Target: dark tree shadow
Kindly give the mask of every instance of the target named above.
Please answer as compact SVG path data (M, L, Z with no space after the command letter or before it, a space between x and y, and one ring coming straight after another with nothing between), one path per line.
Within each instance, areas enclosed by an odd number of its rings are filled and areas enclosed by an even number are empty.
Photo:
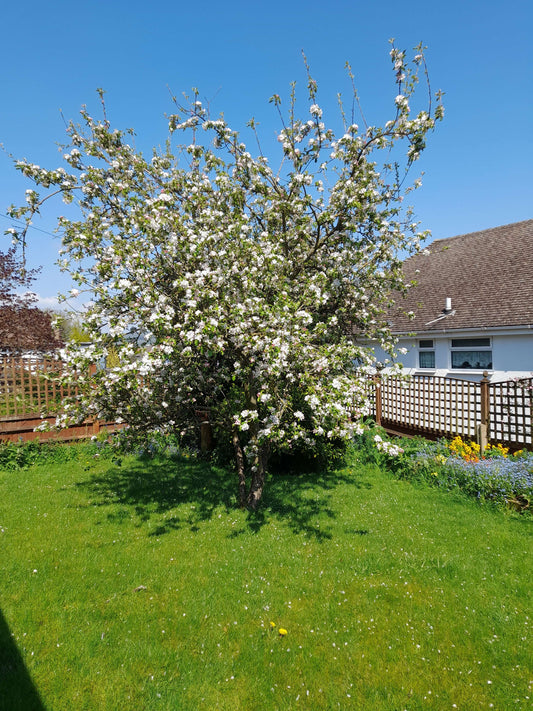
M369 487L369 484L342 469L324 472L301 472L297 474L276 473L269 477L260 507L257 511L248 513L247 523L251 530L257 531L273 517L284 519L294 533L303 533L319 540L327 540L333 537L326 521L335 519L335 513L331 505L332 492L339 483L348 483L357 488Z
M0 612L0 711L45 711L45 707L32 680L1 611Z
M104 507L110 504L120 504L123 508L115 508L107 515L111 520L119 522L122 518L129 519L132 511L140 523L147 522L153 519L160 519L160 523L149 535L161 535L172 529L184 527L195 529L200 522L210 520L216 507L223 506L227 511L236 507L235 486L230 474L220 468L210 466L207 462L191 459L169 457L150 459L141 458L124 466L114 466L102 474L78 483L77 486L91 494L92 503ZM183 504L189 504L186 512L167 519L164 515Z
M148 535L160 536L174 529L187 527L194 532L202 521L208 521L222 505L228 513L237 507L237 478L231 470L199 460L169 457L152 459L140 459L125 466L117 466L76 485L89 493L94 504L104 507L110 504L117 504L124 508L113 507L108 519L118 522L130 518L133 511L140 524L156 519L157 524ZM336 518L331 503L332 490L340 482L348 482L358 488L371 486L354 474L339 470L325 473L276 474L269 476L259 509L247 515L247 526L255 533L272 518L284 519L294 532L307 534L321 540L331 538L331 534L324 525L324 517L331 519ZM183 504L187 504L186 513L178 512L169 518L168 513ZM231 536L240 536L238 529ZM317 525L319 516L322 523Z

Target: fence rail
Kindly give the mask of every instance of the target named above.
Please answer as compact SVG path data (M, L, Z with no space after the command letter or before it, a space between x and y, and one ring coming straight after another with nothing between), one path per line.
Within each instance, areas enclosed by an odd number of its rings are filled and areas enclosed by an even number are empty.
M27 415L5 419L0 419L0 442L12 442L29 441L38 439L42 441L57 440L69 441L89 438L98 434L102 431L113 432L125 427L124 423L105 422L98 420L87 420L81 423L59 429L41 430L36 430L46 419L39 415ZM49 423L53 426L56 418L48 418Z

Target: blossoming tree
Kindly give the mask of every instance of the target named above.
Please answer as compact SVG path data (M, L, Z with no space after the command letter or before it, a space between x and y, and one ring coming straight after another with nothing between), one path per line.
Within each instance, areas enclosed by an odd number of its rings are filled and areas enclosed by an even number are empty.
M170 137L166 148L147 159L128 142L132 132L112 129L103 104L103 119L97 120L82 109L82 123L68 126L67 169L45 170L24 160L15 166L42 188L61 193L65 201L78 201L81 219L59 219L63 240L61 264L93 299L83 323L94 343L84 350L73 344L65 353L70 375L80 383L82 398L70 404L65 418L93 415L111 419L122 418L135 429L169 428L183 433L195 423L201 411L208 414L217 444L233 447L241 504L255 509L261 497L270 453L315 447L318 440L347 439L360 425L366 406L364 381L353 368L370 364L370 352L353 341L354 332L393 348L383 316L391 291L402 289L399 252L418 249L423 236L402 203L406 173L425 147L425 136L442 116L440 101L432 108L431 91L425 110L411 110L419 71L427 80L422 47L411 62L393 45L391 55L398 89L391 118L383 127L356 124L340 104L339 133L327 126L317 99L317 85L308 72L308 107L304 118L297 117L294 87L286 117L277 94L271 100L280 116L280 162L274 170L259 148L254 156L223 118L213 118L195 95L169 118ZM44 198L32 189L24 207L12 210L12 215L29 220ZM103 363L111 351L114 365L87 376L89 363ZM189 136L173 147L175 135Z

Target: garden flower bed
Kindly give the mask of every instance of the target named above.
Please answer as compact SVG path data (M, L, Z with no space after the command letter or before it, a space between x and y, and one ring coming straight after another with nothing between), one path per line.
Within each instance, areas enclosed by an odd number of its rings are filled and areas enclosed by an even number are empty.
M394 444L387 442L383 431L378 428L373 428L357 440L357 445L366 458L374 461L404 480L423 480L435 486L451 490L458 489L473 497L523 511L531 510L531 503L533 499L533 453L522 450L510 456L509 450L501 445L490 445L482 454L477 443L464 441L459 436L450 442L443 441L435 442L419 438L395 440Z

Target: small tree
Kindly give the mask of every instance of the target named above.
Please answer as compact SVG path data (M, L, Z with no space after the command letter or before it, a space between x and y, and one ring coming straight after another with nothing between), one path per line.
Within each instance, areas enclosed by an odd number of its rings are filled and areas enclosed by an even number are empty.
M232 443L242 505L255 509L262 494L269 457L273 451L312 450L320 440L348 439L359 427L367 406L364 377L355 373L354 364L370 365L371 353L354 342L353 333L376 340L386 349L394 346L383 316L393 290L403 289L399 252L417 250L424 236L402 205L406 173L424 148L426 135L443 115L439 102L433 115L431 103L413 116L410 107L420 69L427 76L421 46L411 64L393 45L391 54L397 86L392 118L382 127L356 124L340 103L341 130L338 136L325 123L317 98L317 85L308 72L308 115L297 118L294 86L287 117L283 117L279 95L271 99L280 116L280 166L274 171L260 149L255 157L222 117L213 119L194 92L193 100L169 118L170 135L166 148L147 159L128 143L132 131L113 130L103 107L103 119L96 120L82 109L82 125L69 124L68 169L46 170L22 160L15 165L38 185L59 191L67 202L76 198L83 216L77 221L60 218L63 241L62 265L79 285L94 295L83 324L94 344L83 350L70 345L66 355L73 373L84 373L88 364L118 353L116 366L96 373L93 379L77 376L85 397L72 405L72 414L94 414L106 418L122 418L135 429L170 428L185 434L203 410L208 412L219 447ZM26 206L12 213L28 219L43 201L36 191L29 191ZM189 139L172 149L172 138L177 132L191 135Z

